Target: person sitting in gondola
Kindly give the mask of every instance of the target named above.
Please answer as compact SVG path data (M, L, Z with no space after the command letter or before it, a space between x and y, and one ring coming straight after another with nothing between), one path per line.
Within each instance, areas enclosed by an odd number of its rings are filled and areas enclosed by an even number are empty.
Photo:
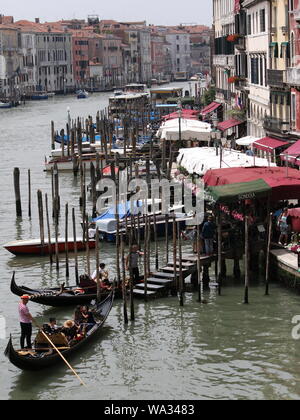
M81 310L81 311L83 322L81 325L81 332L85 335L89 330L93 328L96 323L94 316L92 312L89 308L88 306L83 306Z
M106 267L107 266L103 263L101 263L99 267L99 271L100 279L104 280L109 278L109 274L107 270L105 269ZM92 278L95 283L97 279L97 270L95 270L92 275L91 278Z
M62 330L60 329L62 328L58 327L57 322L55 318L50 318L49 323L43 325L43 331L48 335L53 335L58 333Z
M61 331L65 336L67 339L69 343L76 338L78 332L78 328L74 322L75 321L69 320L65 322Z
M82 314L82 306L80 305L76 307L74 315L74 321L77 327L80 327L81 323L82 325L84 321L84 318Z

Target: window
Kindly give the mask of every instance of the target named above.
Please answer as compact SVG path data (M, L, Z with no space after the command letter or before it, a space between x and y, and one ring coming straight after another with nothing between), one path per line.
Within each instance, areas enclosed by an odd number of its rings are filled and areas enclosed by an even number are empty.
M296 120L296 97L295 93L292 93L291 96L291 118L292 122L295 122Z
M250 35L252 34L251 27L252 26L251 23L251 15L248 15L247 30L247 34Z
M265 13L265 9L261 9L260 12L260 32L265 32L266 30L266 24Z

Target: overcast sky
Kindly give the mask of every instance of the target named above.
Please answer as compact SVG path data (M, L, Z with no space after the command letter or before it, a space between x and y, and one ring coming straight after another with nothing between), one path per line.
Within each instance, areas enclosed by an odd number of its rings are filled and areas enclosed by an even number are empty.
M104 1L94 0L52 0L48 1L42 0L0 0L0 14L9 15L13 15L15 20L26 19L31 20L38 16L43 21L52 21L61 19L76 18L85 18L90 14L95 14L99 15L100 19L113 19L119 21L127 21L146 20L148 24L176 25L182 23L193 23L211 25L212 21L212 0L191 0L187 1L179 0L108 0Z

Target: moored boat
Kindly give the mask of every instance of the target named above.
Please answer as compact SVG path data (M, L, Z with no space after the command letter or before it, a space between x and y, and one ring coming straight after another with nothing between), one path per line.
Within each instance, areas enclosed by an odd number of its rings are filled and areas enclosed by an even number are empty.
M0 102L0 109L7 109L12 108L12 103L10 102Z
M32 240L23 240L15 241L7 243L3 246L6 250L13 254L17 256L30 256L34 255L39 256L44 256L49 254L48 240L46 238L43 246L40 239L34 239ZM65 238L58 238L58 252L65 252ZM78 251L82 251L86 249L86 243L81 239L76 241ZM69 252L73 252L75 248L73 239L69 239L67 244ZM52 253L55 253L55 239L51 238L51 249ZM91 250L95 248L95 240L89 240L88 245Z
M30 371L38 371L53 366L62 361L61 357L54 349L48 348L41 348L40 343L38 341L39 333L36 339L36 347L32 350L16 350L13 345L11 336L5 351L5 355L9 358L10 362L20 369ZM96 304L93 312L96 322L92 329L87 332L84 338L79 341L75 341L73 345L67 343L65 337L60 333L56 343L54 343L64 357L68 358L90 343L96 338L108 316L112 308L114 299L114 292L112 292L106 299L101 302ZM50 339L54 341L54 337L52 335ZM57 344L59 340L61 344Z
M35 93L37 94L32 94L30 98L32 100L48 100L49 97L47 93Z
M97 288L96 284L87 287L77 286L68 287L64 288L62 293L61 288L36 289L32 289L22 285L22 286L17 285L15 278L15 273L14 273L11 280L10 288L12 293L18 296L26 295L30 295L30 301L39 304L54 307L76 306L89 303L97 298ZM106 289L102 288L101 291L101 298L106 298L110 292ZM121 290L116 288L115 294L119 298L121 295ZM93 282L91 279L91 285Z
M84 99L88 98L89 94L84 90L80 90L78 91L77 92L77 99Z

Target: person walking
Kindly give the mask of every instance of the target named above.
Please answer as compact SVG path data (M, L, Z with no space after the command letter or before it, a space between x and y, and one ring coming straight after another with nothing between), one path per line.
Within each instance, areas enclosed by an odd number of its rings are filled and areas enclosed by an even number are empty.
M30 297L26 295L23 295L19 304L18 311L19 309L19 314L21 330L21 336L20 341L21 349L24 349L25 341L26 338L26 345L27 343L26 349L31 349L32 347L31 341L32 331L32 324L33 318L29 311L28 306L27 306L30 299Z
M137 245L133 245L126 259L126 269L130 272L130 276L133 280L133 284L136 285L140 280L138 261L139 257L143 256L145 254L139 250Z

